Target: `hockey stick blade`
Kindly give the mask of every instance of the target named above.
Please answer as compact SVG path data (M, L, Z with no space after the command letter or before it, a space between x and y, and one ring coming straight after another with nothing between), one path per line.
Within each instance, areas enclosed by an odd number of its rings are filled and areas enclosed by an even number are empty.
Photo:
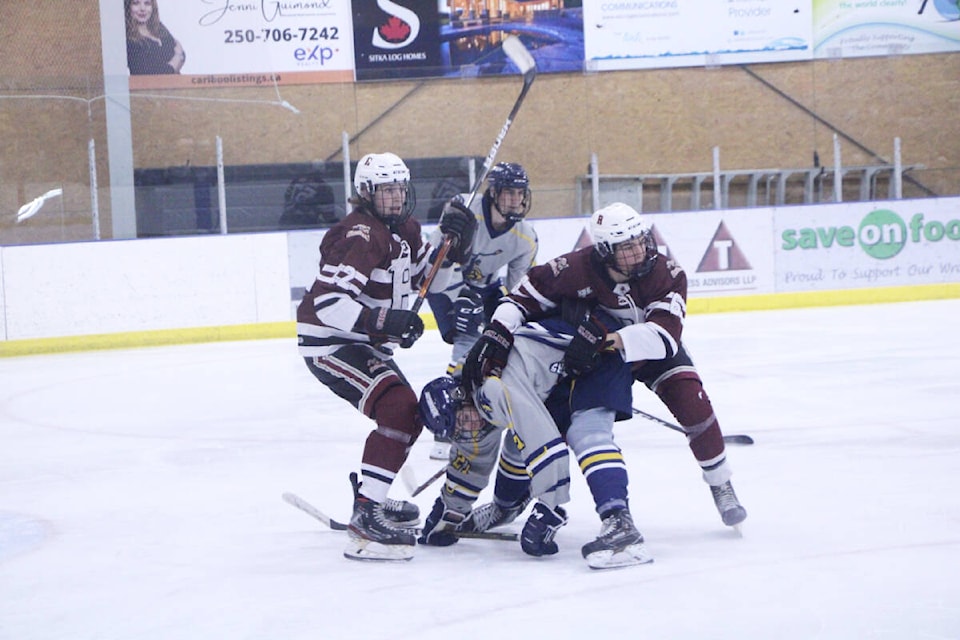
M293 493L287 492L282 494L282 499L289 504L300 510L326 525L331 529L337 531L345 531L348 527L347 525L331 518L308 502Z
M536 73L536 66L535 61L532 56L522 43L518 37L511 35L506 38L502 45L504 52L507 56L518 68L521 74L525 76L532 72Z
M658 417L654 415L633 407L633 413L680 433L686 433L686 431L681 427ZM732 435L723 435L724 442L731 444L746 445L750 445L754 444L754 440L751 436L743 434L736 434Z

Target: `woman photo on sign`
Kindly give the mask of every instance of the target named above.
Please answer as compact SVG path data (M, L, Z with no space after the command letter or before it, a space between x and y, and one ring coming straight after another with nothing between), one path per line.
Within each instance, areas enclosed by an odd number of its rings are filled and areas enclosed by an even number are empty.
M127 51L128 67L131 75L179 74L185 62L185 53L181 45L160 21L157 0L124 0L126 21Z

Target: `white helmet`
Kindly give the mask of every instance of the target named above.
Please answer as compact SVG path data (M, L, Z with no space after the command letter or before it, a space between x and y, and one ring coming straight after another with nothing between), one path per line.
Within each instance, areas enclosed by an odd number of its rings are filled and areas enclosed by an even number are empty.
M354 186L357 194L369 212L375 216L381 218L393 227L409 218L414 209L416 202L415 194L410 179L410 171L401 158L391 152L366 154L362 157L357 165L354 176ZM385 216L378 212L373 202L373 197L378 185L398 183L403 185L406 191L406 196L402 212L399 216Z
M596 251L605 264L612 265L615 245L636 238L642 238L646 253L642 262L634 266L628 276L636 278L646 274L652 269L657 253L657 247L650 227L635 209L624 203L615 202L594 212L591 218L590 229Z

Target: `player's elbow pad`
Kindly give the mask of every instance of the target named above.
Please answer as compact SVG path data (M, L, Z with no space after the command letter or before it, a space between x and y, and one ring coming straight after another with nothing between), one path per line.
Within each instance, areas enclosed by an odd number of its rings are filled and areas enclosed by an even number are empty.
M677 352L678 348L677 344L673 337L661 327L654 323L641 323L622 328L618 331L623 344L624 360L628 362L637 362L643 360L660 360L674 356Z

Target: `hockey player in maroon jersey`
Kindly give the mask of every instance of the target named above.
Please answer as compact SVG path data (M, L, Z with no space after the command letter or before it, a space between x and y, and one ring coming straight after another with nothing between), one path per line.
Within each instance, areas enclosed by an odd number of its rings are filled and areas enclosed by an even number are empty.
M378 560L410 560L416 543L411 527L419 523L419 510L411 503L386 498L389 488L423 427L417 411L418 397L392 357L394 347L409 348L422 334L425 326L416 312L408 309L429 270L433 248L422 240L420 224L410 216L416 204L408 168L399 157L391 153L366 154L359 162L354 177L353 211L327 231L320 244L319 274L297 308L298 348L313 376L377 424L367 438L362 455L361 482L354 482L355 498L349 529L349 543L343 554L348 558ZM438 222L443 234L454 239L449 258L459 263L461 247L469 246L475 226L473 216L450 206ZM450 269L442 269L434 281L439 288L449 276Z
M578 328L565 353L564 366L569 374L580 377L594 369L603 353L612 349L633 366L634 377L656 393L685 429L691 451L698 462L724 524L737 527L747 516L733 490L721 429L695 367L680 339L686 312L687 280L681 267L657 250L650 228L632 207L616 202L595 212L590 220L594 246L560 256L543 265L534 267L497 309L487 329L468 354L463 367L463 383L469 387L478 387L488 375L499 375L511 350L515 331L525 323L561 313L568 318L572 312ZM603 524L599 537L582 548L582 555L596 568L632 563L631 557L621 557L624 550L643 540L630 515L627 500L628 477L622 454L613 437L614 409L598 406L573 413L566 438L584 473ZM622 328L605 326L590 313L595 306L616 319ZM477 509L508 507L522 496L518 493L512 497L495 495L495 502ZM540 518L549 525L550 513ZM505 523L501 518L490 518L499 525Z

